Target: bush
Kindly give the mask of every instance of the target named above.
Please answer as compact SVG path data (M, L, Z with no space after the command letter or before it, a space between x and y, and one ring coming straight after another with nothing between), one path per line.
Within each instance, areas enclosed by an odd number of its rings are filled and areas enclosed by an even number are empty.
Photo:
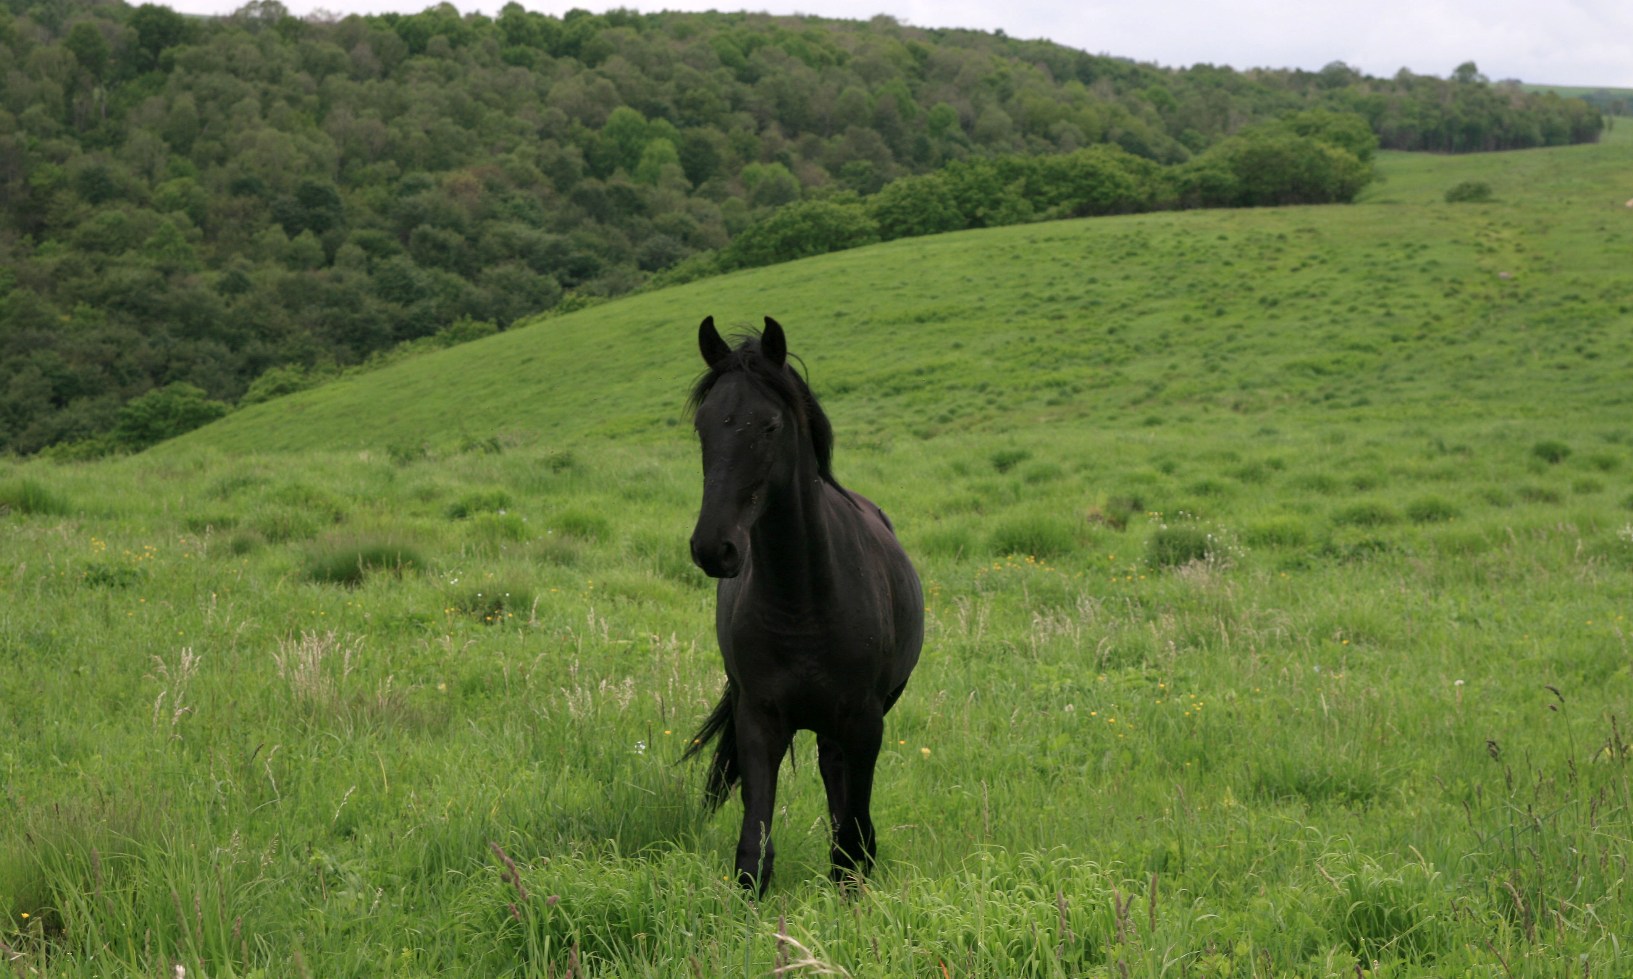
M231 408L223 402L209 399L201 388L182 382L177 382L154 390L121 406L113 433L113 440L119 448L138 451L160 442L180 435L225 416Z
M311 371L298 364L271 367L253 381L239 401L240 407L264 402L312 387L326 379L326 375Z
M743 231L724 252L725 264L734 267L759 267L861 246L879 241L879 226L860 204L842 204L829 201L805 201L782 207L765 220Z
M1201 173L1220 161L1234 177L1233 198L1225 200L1201 198L1202 206L1219 205L1244 207L1347 203L1373 178L1372 167L1348 150L1316 139L1268 127L1226 139L1200 156L1193 166ZM1215 180L1216 190L1226 189L1224 183Z
M880 236L885 240L934 234L964 229L967 223L943 176L933 173L924 175L904 177L889 184L868 200L868 210L878 227Z
M459 318L433 335L434 345L445 348L451 347L497 334L499 330L497 324L489 321L478 321L467 316ZM540 278L534 275L530 278Z
M1491 186L1483 181L1466 180L1455 185L1447 190L1444 195L1444 200L1448 203L1479 203L1488 202L1493 199L1493 192Z

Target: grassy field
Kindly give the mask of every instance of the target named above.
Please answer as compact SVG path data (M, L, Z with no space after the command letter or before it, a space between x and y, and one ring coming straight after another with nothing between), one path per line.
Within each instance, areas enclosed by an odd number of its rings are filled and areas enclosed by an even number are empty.
M636 296L253 408L141 456L92 464L0 463L0 956L18 976L506 976L1335 976L1609 976L1633 974L1632 763L1633 411L1633 133L1598 146L1463 158L1383 155L1384 180L1352 207L1168 214L1026 226L906 241ZM920 669L888 722L876 796L882 862L861 894L831 888L813 744L801 739L783 785L777 883L757 905L727 881L736 818L703 814L699 773L674 762L720 689L710 584L685 555L700 483L682 397L699 368L694 327L709 312L728 325L778 317L836 424L838 477L889 509L928 586L930 634ZM1467 179L1491 184L1492 203L1445 204L1444 190Z

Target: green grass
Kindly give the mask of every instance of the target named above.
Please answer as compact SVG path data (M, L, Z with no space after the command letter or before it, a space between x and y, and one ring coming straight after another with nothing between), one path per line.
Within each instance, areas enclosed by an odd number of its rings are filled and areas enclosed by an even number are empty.
M248 409L139 457L85 464L0 463L0 485L52 504L0 513L0 728L0 948L18 974L272 976L764 976L841 968L856 976L1610 976L1633 970L1629 726L1633 549L1629 215L1623 204L1633 143L1460 159L1384 154L1385 181L1356 207L1158 215L1032 226L895 243L616 302ZM875 799L882 863L853 897L828 886L820 790L808 737L784 774L777 883L758 905L727 881L736 818L703 813L699 772L674 763L720 689L711 586L685 554L699 489L696 450L680 405L698 366L694 326L706 312L735 323L780 318L836 423L838 476L885 506L921 567L930 607L924 661L888 724ZM1443 191L1465 179L1490 183L1491 204L1446 205Z

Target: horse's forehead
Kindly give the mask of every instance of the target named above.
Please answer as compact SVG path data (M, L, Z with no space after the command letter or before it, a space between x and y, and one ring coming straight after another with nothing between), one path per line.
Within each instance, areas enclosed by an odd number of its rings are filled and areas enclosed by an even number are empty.
M721 376L699 407L698 414L700 418L707 416L719 416L731 418L746 418L779 410L780 406L776 400L744 373L731 373Z

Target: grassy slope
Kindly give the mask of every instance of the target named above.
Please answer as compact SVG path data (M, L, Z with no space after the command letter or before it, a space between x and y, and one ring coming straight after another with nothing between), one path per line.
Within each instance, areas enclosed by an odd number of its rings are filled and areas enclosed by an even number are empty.
M0 468L7 548L0 574L0 708L19 735L0 744L0 939L27 965L62 975L155 974L181 962L195 975L562 975L573 961L603 975L767 974L778 963L778 920L819 959L861 975L1355 975L1549 975L1627 971L1633 803L1617 725L1633 695L1626 615L1633 600L1629 421L1628 142L1468 159L1386 155L1385 181L1353 208L1160 215L1023 227L893 244L636 297L244 412L140 458L93 465ZM734 820L698 812L696 775L669 764L718 688L708 588L683 554L696 496L695 453L678 407L696 364L692 330L705 312L733 324L770 312L785 323L837 425L839 475L891 510L929 586L931 645L889 726L877 797L884 861L873 890L848 904L821 880L825 853L809 744L785 782L778 888L757 908L724 883ZM1443 189L1465 178L1491 182L1496 204L1444 205ZM328 583L373 554L388 563L351 588ZM1165 556L1193 545L1209 559L1174 568ZM521 865L509 882L494 842Z
M610 437L673 436L679 393L695 372L694 328L704 314L744 325L775 314L814 360L814 377L837 416L854 424L933 435L948 430L1007 428L1044 416L1115 423L1136 405L1254 414L1317 401L1347 405L1370 396L1391 415L1409 406L1443 419L1448 405L1483 418L1482 403L1507 402L1516 384L1548 386L1569 363L1573 377L1558 393L1598 404L1608 371L1576 355L1575 346L1612 345L1600 354L1625 352L1606 328L1624 314L1623 263L1630 234L1618 177L1633 156L1622 141L1606 146L1464 158L1385 154L1383 181L1356 207L1165 214L1017 227L903 241L637 296L243 412L160 451L211 445L231 452L402 447L506 434L553 446ZM1499 200L1488 206L1445 206L1439 196L1459 179L1487 179ZM1568 418L1576 402L1552 402Z

